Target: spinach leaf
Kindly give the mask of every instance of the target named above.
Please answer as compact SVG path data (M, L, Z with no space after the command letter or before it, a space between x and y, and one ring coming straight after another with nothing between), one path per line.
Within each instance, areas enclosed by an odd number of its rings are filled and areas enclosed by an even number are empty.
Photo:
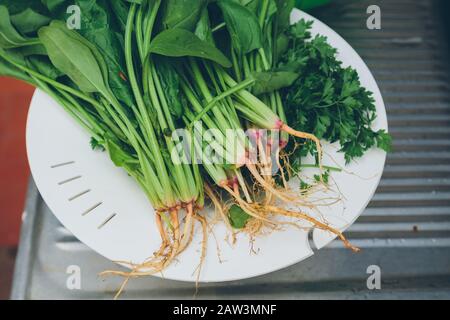
M105 147L113 163L118 167L123 167L128 169L135 170L138 166L136 163L136 159L131 156L129 152L125 151L120 145L120 143L116 143L111 139L105 139Z
M120 27L120 31L123 32L125 31L128 14L129 9L126 3L122 0L110 0L109 2L110 10L115 13L114 14L118 22Z
M11 21L18 30L24 34L34 32L41 27L50 23L51 19L35 11L28 7L27 9L17 14L11 16Z
M165 0L164 4L162 23L165 29L179 28L188 30L193 32L195 29L204 9L209 1L206 0Z
M25 64L24 58L19 55L15 54L11 54L10 52L6 52L5 50L0 47L0 76L12 77L21 80L31 83L32 83L32 81L30 77L25 73L12 64L6 61L6 60L2 57L7 55L11 59L15 60L22 65L26 65Z
M155 61L156 66L159 79L160 79L162 88L164 92L164 95L168 103L171 112L178 120L183 114L183 107L186 102L183 98L185 96L181 94L180 83L180 77L173 65L173 63L168 58L160 56Z
M0 48L6 49L15 48L28 45L34 44L37 42L33 39L28 39L22 36L14 27L11 23L10 15L7 6L0 6Z
M51 24L52 27L58 28L68 36L78 41L82 44L89 48L92 53L97 61L101 71L106 84L107 84L109 74L108 73L108 67L101 52L97 48L97 47L90 42L85 38L78 33L73 30L69 30L66 26L62 21L53 21Z
M53 13L59 10L63 7L62 5L67 1L65 0L41 0L42 4L47 7L48 10Z
M19 0L1 0L1 4L7 7L11 15L15 15L26 10L27 9L31 9L34 11L43 15L48 15L48 11L46 7L40 2L42 1Z
M109 86L114 93L118 100L124 103L128 106L133 106L134 100L130 86L126 79L126 71L124 58L122 33L115 28L120 27L113 24L115 17L113 13L108 6L108 1L102 0L76 0L74 3L79 6L82 12L81 21L83 27L78 32L98 48L106 63L108 71L108 82ZM111 4L117 2L112 0ZM121 11L121 16L125 13Z
M37 55L41 55L46 56L47 54L45 47L41 44L35 44L37 45L33 45L16 48L11 49L7 50L12 53L16 53L21 55L24 56Z
M30 47L22 47L8 50L3 52L3 54L7 54L9 58L13 59L13 61L23 66L26 66L31 69L37 71L37 72L50 78L51 79L56 79L63 74L54 66L52 64L47 55L35 54L26 49ZM14 70L15 74L18 75L17 70L21 73L24 71L20 71L8 63L7 66L10 71ZM27 81L28 77L27 74L25 78L22 77L18 78Z
M214 61L225 67L230 67L231 63L225 55L219 50L208 42L203 41L194 34L193 33L183 29L170 29L160 33L155 37L150 46L150 53L153 53L173 57L183 57L187 56L203 58Z
M113 0L109 1L103 0L76 0L70 3L79 6L82 12L81 19L82 28L76 31L83 36L83 39L87 39L89 43L97 48L106 64L108 83L107 83L118 100L130 107L134 104L134 100L130 86L127 80L123 49L123 30L128 14L128 8L125 1L121 0ZM64 10L60 10L64 1L47 2L47 4L54 14L61 20L66 20L67 14Z
M247 8L239 3L232 0L219 0L217 3L223 14L226 25L227 28L233 43L233 47L241 54L245 54L253 50L261 48L263 45L263 35L257 18L255 14Z
M212 31L210 25L210 21L208 11L206 7L203 10L194 32L197 37L204 41L208 42L213 43L213 36Z
M242 208L237 205L234 205L230 208L229 213L229 217L230 223L233 228L240 229L244 228L247 222L250 218L250 214L249 216Z
M28 65L34 70L46 76L51 79L56 79L63 75L63 73L55 67L53 65L49 59L45 56L34 55L27 58Z
M54 66L69 77L81 90L88 93L99 92L106 96L110 94L105 82L104 73L99 65L97 58L89 47L77 38L75 31L68 30L63 23L51 23L50 26L43 27L38 31L39 38L46 49L49 57Z
M277 34L279 34L287 30L290 26L290 15L295 6L295 0L273 0L276 2L277 10L276 16Z
M269 93L290 86L298 79L299 75L298 73L286 71L269 71L265 72L257 72L252 74L252 76L256 81L252 89L252 91L255 95L259 95L265 93Z

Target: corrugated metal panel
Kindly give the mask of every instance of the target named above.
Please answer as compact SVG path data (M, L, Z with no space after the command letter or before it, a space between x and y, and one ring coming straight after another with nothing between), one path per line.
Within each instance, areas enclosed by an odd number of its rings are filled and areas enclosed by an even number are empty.
M364 251L357 255L345 250L339 242L334 242L328 247L317 252L312 258L284 270L252 279L221 284L206 284L201 286L199 298L320 298L365 299L388 298L450 298L450 110L448 49L443 39L441 21L437 13L437 1L392 0L374 1L360 1L340 0L328 9L320 11L320 18L341 34L361 55L376 77L386 102L390 130L394 138L394 151L388 156L386 169L376 195L366 211L350 229L347 234ZM13 298L111 298L120 283L115 280L101 281L95 276L98 272L113 267L111 263L100 257L78 241L59 224L37 194L35 187L31 184L14 284ZM162 299L193 298L194 291L191 284L151 278L131 282L123 298L158 298ZM70 264L80 265L83 274L81 291L66 289L66 267ZM366 7L378 3L382 12L382 30L374 31L366 29ZM382 290L370 291L366 288L367 267L373 264L380 266L382 273Z

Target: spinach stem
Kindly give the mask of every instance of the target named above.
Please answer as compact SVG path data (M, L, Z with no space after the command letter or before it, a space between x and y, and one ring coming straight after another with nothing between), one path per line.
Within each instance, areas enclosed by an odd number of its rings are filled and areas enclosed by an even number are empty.
M198 121L203 118L204 115L215 106L216 106L219 101L241 90L245 89L254 84L256 80L254 79L246 79L240 83L233 87L232 87L213 98L205 107L194 119L188 127L192 127L193 123L193 122Z
M223 22L219 24L211 29L211 30L213 33L221 29L227 25L225 24L227 23Z
M175 198L164 160L161 154L155 132L150 120L145 104L136 79L132 55L132 37L133 23L136 11L136 5L134 2L130 8L127 21L125 35L125 58L131 87L146 128L146 133L148 136L152 153L154 157L154 162L159 179L164 191L164 197L163 202L166 201L166 206L171 207L175 205Z

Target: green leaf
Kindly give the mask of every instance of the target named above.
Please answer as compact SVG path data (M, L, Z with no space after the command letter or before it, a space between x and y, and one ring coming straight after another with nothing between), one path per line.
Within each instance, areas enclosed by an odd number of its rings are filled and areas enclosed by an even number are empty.
M17 55L12 55L4 50L0 47L0 76L3 76L15 78L21 80L28 82L32 82L29 76L25 73L12 64L8 62L2 58L3 55L7 55L11 58L15 60L22 65L26 64L25 63L25 62L22 57L21 57Z
M33 45L16 48L11 49L8 51L20 54L24 56L37 55L42 55L46 56L47 54L46 50L44 46L40 44L35 44L37 45Z
M81 41L79 35L74 31L68 30L64 24L53 22L50 26L41 28L38 33L39 38L46 49L50 59L54 65L62 72L68 76L82 91L90 93L99 92L107 96L109 93L104 77L104 72L99 64L99 57L94 54L90 47Z
M295 6L295 0L275 0L277 8L276 21L277 29L277 33L279 34L283 32L289 28L290 24L290 15Z
M94 56L99 66L103 76L106 85L107 87L109 77L108 66L106 62L102 53L98 50L97 46L92 43L87 39L74 30L69 30L64 22L60 21L54 21L49 25L52 27L57 28L68 36L78 41L85 46L88 47ZM91 1L93 0L86 0Z
M311 185L306 182L302 180L300 180L300 189L303 190L307 190L311 188Z
M283 88L291 86L294 82L300 75L294 72L284 71L268 71L266 72L261 72L253 73L252 76L256 81L254 85L252 90L255 95L272 92Z
M163 57L159 57L155 61L157 69L158 76L161 82L161 85L164 92L165 97L168 103L171 112L178 120L183 114L183 104L186 103L183 99L183 95L181 94L180 83L180 78L177 72L173 66L167 58ZM172 132L170 132L171 137Z
M50 61L46 56L33 55L33 56L28 57L28 64L31 68L32 69L40 73L41 74L46 76L51 79L56 79L63 75L61 71L54 67Z
M36 12L40 13L45 15L47 12L47 8L45 8L39 0L38 1L22 0L1 0L1 4L7 7L11 15L14 15L24 11L25 10L29 8Z
M246 213L242 208L237 205L234 205L230 208L229 213L229 217L230 223L233 228L240 229L244 228L247 222L251 217L251 216Z
M384 130L379 130L377 133L377 146L383 150L387 152L391 151L392 147L392 137Z
M0 6L0 48L6 49L15 48L31 44L35 41L31 39L27 39L20 34L18 32L11 23L10 17L8 9L4 6Z
M91 137L90 141L90 145L92 149L92 150L96 150L105 151L105 147L103 145L106 143L103 141L99 141L97 140L93 137Z
M18 30L23 33L28 33L35 32L41 27L50 23L51 19L29 8L17 14L11 16L11 21Z
M120 24L115 24L116 12L126 22L128 12L126 8L117 4L118 0L112 1L108 3L116 9L112 12L106 0L75 0L74 3L80 7L82 13L81 18L82 29L78 30L81 35L97 48L106 64L108 76L108 84L118 100L130 107L134 104L134 98L129 84L127 80L125 63L124 58L122 34ZM120 1L124 4L123 0Z
M294 38L300 40L309 39L311 36L310 30L313 23L313 21L306 21L305 19L301 19L301 20L289 27L289 34Z
M50 12L54 12L60 9L62 6L66 1L67 0L41 0L42 4L46 6Z
M372 129L373 123L376 118L376 108L372 93L366 90L361 84L357 73L353 68L343 68L341 62L337 60L337 50L327 42L326 37L318 35L312 38L310 33L312 22L303 20L290 27L286 35L289 39L291 46L282 56L276 70L295 71L301 75L291 86L282 91L286 114L289 124L297 130L313 133L318 137L331 142L339 142L347 163L356 158L363 156L366 151L373 147L377 147L387 151L390 150L391 136L382 130L376 131ZM307 143L297 150L293 150L292 159L310 153L315 154L314 144Z
M158 34L153 40L150 46L150 53L173 57L184 57L189 56L202 58L214 61L225 67L230 67L231 63L223 53L215 47L209 43L200 39L193 33L183 29L169 29Z
M122 167L129 168L135 163L135 159L128 153L121 148L118 144L114 142L110 139L106 139L105 143L105 147L113 163L118 167Z
M210 25L210 21L207 8L205 7L203 10L194 32L197 37L204 41L208 42L213 43L213 36L212 31Z
M233 42L233 46L239 53L244 54L256 49L262 48L263 44L263 35L257 18L255 14L247 8L239 3L232 0L219 0L217 3L223 14L227 29Z
M330 120L329 116L325 115L324 115L317 117L314 131L315 136L320 139L323 138L327 131L330 125Z
M164 0L164 12L162 20L163 27L166 29L181 28L193 32L195 29L204 9L209 1L206 0Z
M123 0L110 0L109 3L111 10L116 18L119 24L121 32L125 31L129 8Z

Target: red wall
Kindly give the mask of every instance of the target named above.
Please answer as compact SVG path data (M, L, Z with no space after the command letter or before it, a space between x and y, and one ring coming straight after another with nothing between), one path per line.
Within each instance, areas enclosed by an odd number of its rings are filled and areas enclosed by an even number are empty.
M6 78L0 77L0 246L13 245L17 244L19 237L21 218L24 207L29 171L26 155L25 142L25 131L27 112L30 101L34 88L21 82Z

